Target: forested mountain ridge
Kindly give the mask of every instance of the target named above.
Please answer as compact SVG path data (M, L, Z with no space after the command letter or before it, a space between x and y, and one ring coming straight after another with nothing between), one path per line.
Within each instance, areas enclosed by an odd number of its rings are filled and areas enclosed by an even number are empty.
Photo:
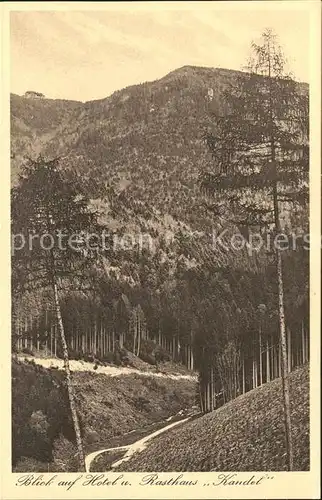
M224 93L240 73L232 70L185 66L156 81L132 86L115 92L108 98L83 103L72 101L44 99L28 99L13 94L11 101L11 141L12 177L14 181L25 156L36 157L41 153L45 158L61 157L61 161L77 171L91 198L96 199L105 213L109 210L107 220L112 228L126 225L127 230L134 232L145 232L151 235L170 233L170 237L181 231L187 239L193 237L198 249L194 251L190 248L192 263L200 252L202 233L207 231L207 243L210 242L212 228L221 229L220 216L214 216L205 209L197 182L200 172L210 167L212 159L205 143L205 133L212 128L213 114L225 114L226 108ZM119 195L113 214L110 198L106 204L106 187ZM300 84L301 91L308 92L307 84Z
M102 183L126 186L126 196L147 205L151 211L151 205L162 212L189 223L196 229L200 228L200 219L197 208L199 202L193 194L200 170L209 164L209 154L204 142L205 133L212 124L212 114L225 113L224 91L239 73L229 70L185 66L154 82L135 85L113 93L110 97L84 103L49 99L33 100L13 95L11 100L12 132L11 146L12 150L12 172L14 177L24 155L34 156L41 153L46 157L62 156L69 165L73 165L91 187L93 198L100 196ZM205 222L204 213L201 218Z
M158 240L155 247L159 247L159 239L165 236L172 238L182 233L185 240L193 238L194 244L189 244L189 265L195 265L196 259L200 261L200 244L204 245L202 232L207 230L207 249L211 241L210 232L214 225L213 218L202 206L197 181L201 169L211 160L204 141L204 135L211 122L211 112L224 111L223 91L234 76L234 71L205 68L196 68L187 66L172 72L158 81L132 86L114 93L105 99L81 103L48 99L34 100L12 95L11 107L12 125L11 141L13 182L23 158L28 155L34 158L40 153L49 158L61 156L61 162L76 170L85 188L103 211L106 224L114 230L136 234L147 233ZM176 259L179 253L185 261L187 256L178 246L187 246L187 242L176 241L168 260ZM106 201L106 188L118 194L112 209L110 196Z
M29 100L12 95L11 113L12 117L12 169L14 175L22 156L27 154L34 155L40 152L47 156L63 156L69 164L76 163L78 172L97 184L91 195L96 197L100 182L117 184L122 180L127 186L127 196L153 205L163 212L186 219L190 213L182 214L182 204L187 202L188 195L193 187L206 152L203 140L206 126L210 123L210 112L221 105L221 89L230 73L217 70L193 68L188 67L175 71L158 81L134 86L116 92L106 99L81 103L72 103L53 100ZM210 88L214 96L207 96Z

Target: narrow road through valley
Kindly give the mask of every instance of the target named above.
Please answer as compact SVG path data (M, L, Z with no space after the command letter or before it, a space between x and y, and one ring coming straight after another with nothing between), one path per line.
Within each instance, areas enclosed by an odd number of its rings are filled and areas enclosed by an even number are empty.
M170 424L160 429L129 445L111 448L103 449L96 451L91 453L86 456L85 461L86 472L90 472L90 468L92 463L96 457L104 453L109 452L125 451L124 457L112 463L110 466L111 469L117 467L122 463L128 460L132 457L134 453L139 452L145 449L148 441L158 435L176 426L188 421L194 417L188 417Z
M97 374L103 374L112 377L118 377L124 375L131 375L136 374L142 376L152 377L167 378L174 380L178 380L182 379L189 380L197 380L196 375L183 374L177 373L169 373L157 372L150 370L144 371L129 367L117 366L112 365L110 366L97 366L95 371L94 368L94 363L91 363L80 360L75 360L71 359L69 362L71 371L76 372L89 372ZM57 358L40 358L24 355L19 355L17 359L23 361L25 360L34 362L36 364L48 369L51 368L56 368L60 370L64 370L64 360Z

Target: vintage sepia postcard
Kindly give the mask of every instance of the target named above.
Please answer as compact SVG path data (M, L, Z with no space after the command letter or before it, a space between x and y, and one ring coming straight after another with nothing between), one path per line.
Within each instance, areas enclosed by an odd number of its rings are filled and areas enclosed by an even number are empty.
M2 386L1 499L34 499L312 499L319 498L320 444L321 110L321 6L319 1L105 2L1 2L1 143L2 165L1 200L1 380Z

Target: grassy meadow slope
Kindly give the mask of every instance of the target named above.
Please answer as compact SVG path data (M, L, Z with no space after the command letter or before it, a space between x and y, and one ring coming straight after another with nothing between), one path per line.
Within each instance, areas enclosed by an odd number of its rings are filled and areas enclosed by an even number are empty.
M249 392L208 414L154 439L145 450L133 456L128 462L124 462L117 470L130 472L163 471L280 471L287 470L284 431L281 384L281 379L277 379ZM294 470L301 471L309 470L309 367L307 365L297 369L290 374L291 394L291 415L294 438Z

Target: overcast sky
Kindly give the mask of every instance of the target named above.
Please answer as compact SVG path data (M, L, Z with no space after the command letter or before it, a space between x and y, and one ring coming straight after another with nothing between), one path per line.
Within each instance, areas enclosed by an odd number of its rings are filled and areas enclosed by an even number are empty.
M240 11L218 10L214 1L212 10L195 9L167 11L165 5L158 11L143 11L128 10L124 11L11 12L11 91L21 95L27 90L39 91L51 98L64 98L84 101L108 96L114 91L130 85L159 78L176 68L186 65L193 65L239 69L245 64L252 39L256 39L266 26L273 28L278 35L290 63L290 68L300 81L309 81L308 55L309 39L308 13L301 11Z

